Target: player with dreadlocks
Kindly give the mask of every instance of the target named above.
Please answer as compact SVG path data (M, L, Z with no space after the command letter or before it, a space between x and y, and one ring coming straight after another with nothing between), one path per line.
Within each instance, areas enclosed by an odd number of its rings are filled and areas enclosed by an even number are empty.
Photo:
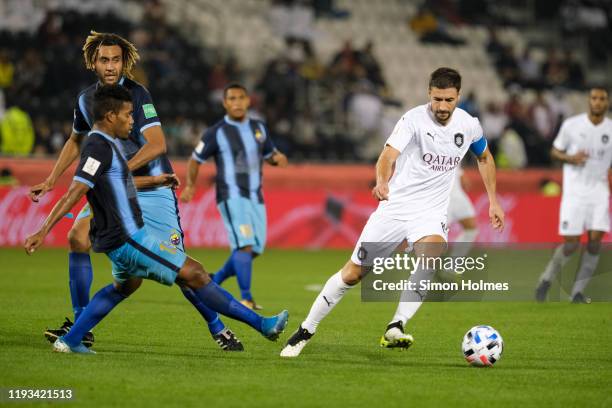
M79 156L81 142L91 131L93 123L93 95L100 85L119 84L128 89L132 95L134 125L127 139L120 142L127 160L129 169L135 177L138 200L147 229L154 234L170 249L184 251L183 238L177 202L173 189L173 170L166 154L166 146L164 134L150 94L142 85L133 80L132 71L139 58L137 50L133 44L116 34L91 31L83 47L83 55L86 68L96 73L97 81L79 93L74 111L73 129L60 154L51 173L44 182L31 187L30 198L36 202L47 192L53 189L58 179ZM68 235L70 249L69 258L69 284L75 322L87 306L93 277L92 265L89 254L91 244L89 236L92 215L89 205L85 205L79 213ZM200 302L190 289L183 289L184 295L197 309L207 322L213 338L223 350L243 351L242 344L229 329L225 327L217 314ZM50 342L67 333L74 324L68 318L59 330L47 329L44 334ZM84 345L91 346L94 340L92 333L88 333L83 340ZM90 167L94 173L96 164L94 159Z

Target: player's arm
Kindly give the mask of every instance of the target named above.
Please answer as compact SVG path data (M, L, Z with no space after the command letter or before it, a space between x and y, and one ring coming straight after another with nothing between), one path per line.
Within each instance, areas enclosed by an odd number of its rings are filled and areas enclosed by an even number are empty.
M185 187L180 196L180 200L183 202L188 202L192 200L196 190L196 185L195 185L199 172L199 166L210 157L216 155L219 151L216 136L216 128L213 127L206 130L202 136L200 141L193 151L192 155L187 164L187 177Z
M486 145L486 141L483 136L480 140L485 142L483 147L483 142L474 142L470 148L477 158L478 169L486 189L490 205L489 212L490 221L494 229L502 231L504 226L504 212L497 200L496 191L496 168L493 156Z
M35 185L30 188L29 196L33 202L38 202L41 197L49 191L53 189L58 179L77 158L79 155L80 146L85 135L72 131L72 132L69 138L65 143L55 164L50 175L41 183Z
M288 160L287 156L278 150L274 149L271 155L267 158L266 157L266 162L270 164L271 165L281 167L286 167L288 164Z
M165 173L160 175L154 176L139 176L133 177L134 183L137 189L150 188L168 186L174 189L180 186L180 181L175 174L167 174Z
M580 166L584 164L588 158L588 154L584 151L580 151L573 155L570 155L561 150L556 148L557 147L552 147L551 152L551 158L561 162Z
M27 238L24 245L27 254L30 255L42 244L46 236L56 224L59 220L63 218L86 193L90 189L89 186L81 182L74 180L69 189L58 201L38 231Z
M159 156L166 153L166 146L165 137L161 125L157 125L145 129L142 134L146 141L146 142L128 162L128 167L131 172L145 165Z
M199 169L200 163L192 157L189 160L187 166L187 173L185 187L180 196L180 200L183 202L188 202L192 200L196 190L195 184L199 173Z
M388 144L386 144L378 159L376 166L376 184L372 191L372 195L379 201L388 200L389 188L388 183L393 173L393 165L401 153L400 151Z
M566 153L571 144L572 137L571 136L571 129L567 122L563 122L555 139L550 153L552 159L565 163L580 166L584 165L589 155L584 151L580 151L573 155L570 155Z

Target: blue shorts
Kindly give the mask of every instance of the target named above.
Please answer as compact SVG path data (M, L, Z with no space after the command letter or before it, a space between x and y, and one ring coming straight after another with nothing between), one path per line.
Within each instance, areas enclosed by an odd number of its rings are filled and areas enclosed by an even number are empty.
M177 276L187 257L183 251L170 244L159 239L148 231L145 226L129 238L127 242L120 247L107 253L112 263L112 273L115 280L121 283L131 278L140 278L152 280L170 286L175 282Z
M158 188L160 189L149 191L139 191L137 194L139 205L142 211L143 220L149 233L156 235L162 241L166 241L170 244L184 251L183 238L183 232L180 223L180 219L177 200L174 191L169 188Z
M227 230L228 236L232 249L242 248L246 246L252 246L255 253L262 254L264 250L266 241L266 210L264 204L242 197L231 198L221 202L217 205L220 212Z
M183 238L183 232L180 223L180 218L178 210L178 203L173 190L169 188L161 188L151 191L139 191L137 194L139 205L141 209L144 223L150 233L156 235L160 240L169 242L172 245L184 251ZM91 208L87 202L81 209L76 218L78 220L92 216Z

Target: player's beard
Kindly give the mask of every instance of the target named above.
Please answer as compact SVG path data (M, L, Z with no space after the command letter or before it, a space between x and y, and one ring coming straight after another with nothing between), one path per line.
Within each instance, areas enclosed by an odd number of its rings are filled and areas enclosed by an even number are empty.
M443 123L447 122L450 118L451 116L451 112L449 111L436 111L435 114L436 119L440 122Z

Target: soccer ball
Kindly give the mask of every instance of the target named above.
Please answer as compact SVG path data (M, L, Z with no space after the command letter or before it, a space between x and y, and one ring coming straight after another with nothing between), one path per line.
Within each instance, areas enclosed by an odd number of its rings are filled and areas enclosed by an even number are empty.
M462 344L462 349L464 357L469 364L473 366L491 366L500 359L503 351L503 340L499 333L491 326L483 325L472 327L465 335Z

